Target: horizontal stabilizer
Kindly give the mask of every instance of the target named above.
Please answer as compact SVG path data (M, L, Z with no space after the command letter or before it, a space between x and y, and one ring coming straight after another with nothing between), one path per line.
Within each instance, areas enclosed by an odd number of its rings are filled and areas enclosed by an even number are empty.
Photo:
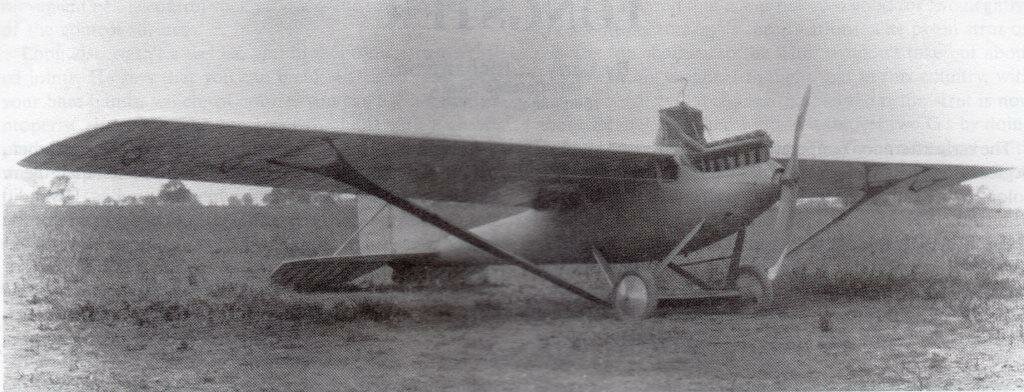
M282 263L272 274L272 282L277 285L294 288L299 291L342 291L358 288L349 283L356 279L386 265L413 264L432 259L434 254L426 253L413 253L409 254L392 254L376 255L329 257L295 260Z

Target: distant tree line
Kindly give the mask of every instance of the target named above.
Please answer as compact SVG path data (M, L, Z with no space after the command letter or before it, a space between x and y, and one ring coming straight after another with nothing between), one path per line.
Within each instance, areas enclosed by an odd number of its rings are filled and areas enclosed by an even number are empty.
M297 189L281 188L274 188L263 196L262 200L267 206L286 205L321 205L323 206L336 205L340 202L335 195L327 192L311 192Z
M118 205L197 205L201 204L195 194L180 180L175 179L164 183L156 194L138 196L134 195L125 196L119 199L109 196L98 203L92 200L82 200L77 204L99 204L111 206ZM313 192L302 190L283 188L275 188L261 197L263 205L272 206L297 205L319 205L323 206L336 205L343 203L345 196L333 194L328 192ZM53 178L49 185L39 187L30 194L12 201L16 203L25 204L46 205L56 200L62 205L72 204L75 200L72 190L70 177L62 174ZM255 198L250 192L239 195L231 195L226 199L229 206L257 206Z
M935 207L950 206L968 208L999 209L1003 206L999 200L993 197L984 187L974 188L964 183L918 193L907 192L897 193L881 197L881 203L901 207Z
M950 206L970 208L998 209L1002 207L1001 202L993 197L983 188L975 189L963 183L952 186L919 193L897 193L880 197L875 202L898 207L933 207ZM102 201L102 205L197 205L201 204L195 194L180 180L170 180L163 184L155 195L125 196L118 200L108 196ZM271 206L304 205L329 206L343 204L345 196L324 192L312 192L304 190L284 188L272 188L270 192L263 195L261 200L264 205ZM70 178L64 174L53 177L49 185L39 187L30 194L14 200L15 203L44 205L55 199L62 205L69 205L75 201ZM852 197L821 199L805 199L803 205L834 208L853 204L859 197ZM257 205L251 192L240 195L230 195L227 200L228 206L253 206ZM97 204L92 200L84 200L79 204Z

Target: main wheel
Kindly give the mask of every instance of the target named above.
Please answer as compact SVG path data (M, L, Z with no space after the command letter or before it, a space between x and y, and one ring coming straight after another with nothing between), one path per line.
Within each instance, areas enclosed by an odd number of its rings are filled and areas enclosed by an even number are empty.
M767 286L763 277L757 270L749 266L742 266L737 269L729 282L729 288L739 292L740 296L729 301L729 305L730 309L736 312L740 312L755 309L759 304L763 305L767 302L768 294Z
M613 294L613 304L618 317L622 320L639 320L649 317L657 307L658 299L655 281L649 272L642 270L638 271L628 271L622 274L616 283Z

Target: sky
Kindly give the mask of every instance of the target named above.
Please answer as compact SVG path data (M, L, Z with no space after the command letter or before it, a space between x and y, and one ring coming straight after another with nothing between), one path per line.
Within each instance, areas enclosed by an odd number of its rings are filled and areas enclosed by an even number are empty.
M594 2L552 1L386 1L362 3L220 1L216 2L108 1L82 3L0 1L0 78L0 119L4 199L28 192L58 173L19 168L14 163L45 145L118 119L155 118L410 134L564 145L646 145L654 142L657 109L685 101L704 110L710 140L762 128L778 141L773 154L785 155L803 86L815 89L800 151L808 157L1024 166L1024 1L909 1ZM114 176L72 174L72 183L79 200L155 193L163 181ZM974 181L1010 206L1024 207L1024 172L1016 170ZM229 194L266 192L264 188L188 183L204 202L223 203Z

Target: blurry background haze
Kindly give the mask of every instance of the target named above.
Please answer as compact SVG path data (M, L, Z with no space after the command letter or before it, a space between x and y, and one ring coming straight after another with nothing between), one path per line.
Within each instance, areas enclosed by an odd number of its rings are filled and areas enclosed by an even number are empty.
M840 2L634 2L536 1L524 2L389 1L355 4L332 2L93 2L88 4L4 1L0 17L2 158L5 198L29 192L57 173L20 169L14 163L45 145L111 121L140 117L432 135L476 139L576 145L652 144L657 109L680 102L685 77L687 102L704 110L711 140L761 128L776 139L776 154L786 151L802 87L812 83L814 92L804 143L808 157L944 162L1023 166L1024 146L1024 1L915 2L911 1ZM75 174L71 177L79 200L155 192L163 181L111 176ZM1024 207L1024 176L1019 169L976 181L1013 206ZM226 185L189 183L203 202L223 203L227 195L261 189Z

